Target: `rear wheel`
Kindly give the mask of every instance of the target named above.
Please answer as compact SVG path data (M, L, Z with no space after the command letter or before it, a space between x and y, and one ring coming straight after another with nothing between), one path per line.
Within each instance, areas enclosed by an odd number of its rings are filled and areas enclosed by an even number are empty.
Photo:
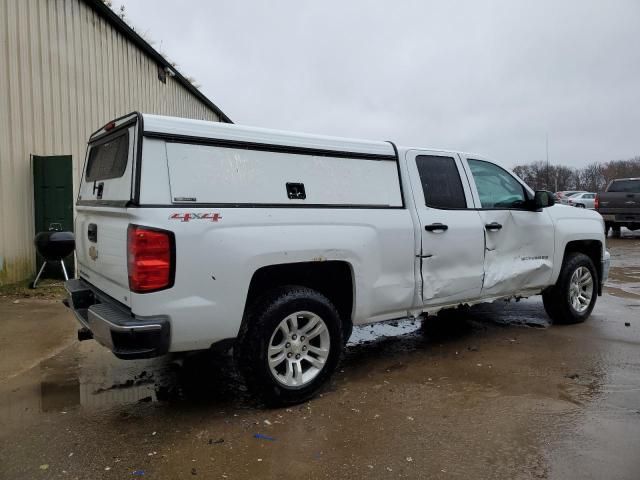
M334 305L325 296L314 290L305 287L291 286L277 289L262 297L248 309L236 354L237 361L250 389L272 406L290 405L302 402L312 397L331 376L341 357L343 342L340 317Z
M546 312L554 323L567 324L583 322L589 317L595 305L598 289L598 279L596 270L592 261L587 255L575 252L568 255L564 262L556 285L543 293L543 301Z
M583 204L577 204L576 207L581 208L585 208L585 205Z

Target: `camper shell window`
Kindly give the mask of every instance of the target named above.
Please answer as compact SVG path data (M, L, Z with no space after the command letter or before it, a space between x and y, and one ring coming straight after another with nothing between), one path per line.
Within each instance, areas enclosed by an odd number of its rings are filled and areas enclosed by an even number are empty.
M127 164L129 151L129 132L126 130L116 136L105 140L92 146L88 157L86 172L86 181L92 182L122 177L125 172Z

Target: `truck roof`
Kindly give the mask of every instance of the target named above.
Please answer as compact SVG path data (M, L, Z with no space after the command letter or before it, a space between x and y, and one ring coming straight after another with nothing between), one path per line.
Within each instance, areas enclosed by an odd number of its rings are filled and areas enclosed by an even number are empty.
M383 141L375 141L345 138L244 126L233 124L146 114L142 114L145 135L150 133L165 137L180 139L196 138L200 139L223 140L252 144L274 145L331 151L360 153L364 155L383 156L395 158L395 150L391 143Z

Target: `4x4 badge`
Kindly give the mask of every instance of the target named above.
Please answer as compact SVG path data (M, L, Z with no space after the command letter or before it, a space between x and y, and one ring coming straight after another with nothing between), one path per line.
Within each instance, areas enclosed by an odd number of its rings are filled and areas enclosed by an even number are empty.
M172 213L169 218L171 220L179 220L182 222L188 222L192 220L205 220L213 222L217 222L223 218L219 213Z

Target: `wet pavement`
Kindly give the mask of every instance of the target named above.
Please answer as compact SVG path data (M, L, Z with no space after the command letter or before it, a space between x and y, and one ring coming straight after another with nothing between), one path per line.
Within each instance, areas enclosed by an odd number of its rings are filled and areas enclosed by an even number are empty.
M47 478L83 479L268 478L484 478L640 479L640 234L608 240L614 266L604 296L599 299L592 317L584 325L550 326L539 298L480 306L450 319L400 322L356 328L339 371L317 399L290 409L265 409L247 394L228 358L203 355L126 362L118 360L94 342L75 342L72 316L57 302L38 300L0 300L0 479Z

